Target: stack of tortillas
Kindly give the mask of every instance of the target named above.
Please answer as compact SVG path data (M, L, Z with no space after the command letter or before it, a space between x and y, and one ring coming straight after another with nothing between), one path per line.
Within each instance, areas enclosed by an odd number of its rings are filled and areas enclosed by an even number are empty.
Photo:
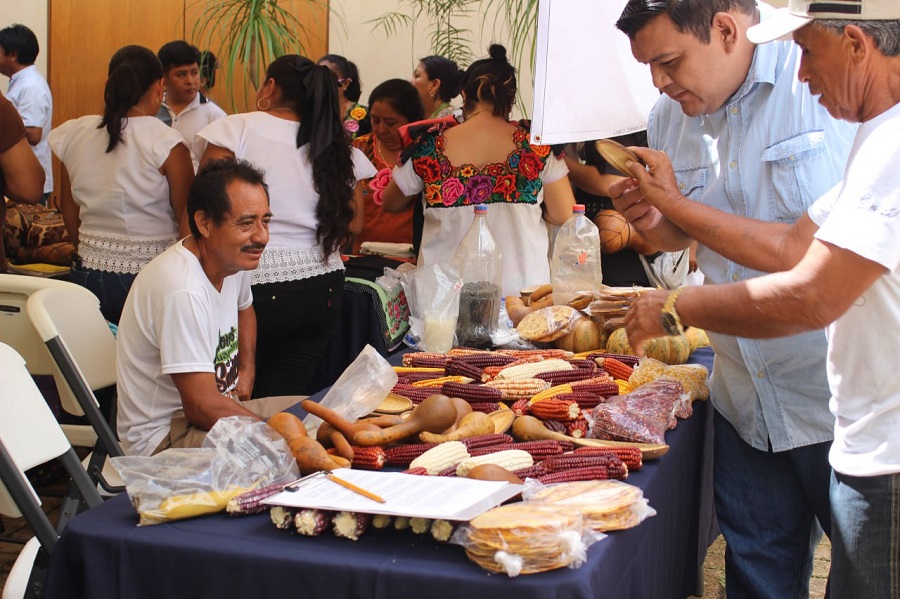
M574 326L579 321L579 312L572 307L561 305L556 305L537 310L524 317L516 328L521 338L529 341L544 342L551 342L571 332Z
M577 510L562 508L551 504L520 502L494 508L472 519L467 528L467 538L463 544L470 559L486 570L493 572L504 572L511 576L541 572L580 563L585 557L585 546L582 540L582 516Z
M617 480L591 480L564 483L543 487L529 496L529 501L551 504L554 508L575 509L581 512L584 518L584 524L594 530L603 532L631 528L655 512L647 503L640 488Z

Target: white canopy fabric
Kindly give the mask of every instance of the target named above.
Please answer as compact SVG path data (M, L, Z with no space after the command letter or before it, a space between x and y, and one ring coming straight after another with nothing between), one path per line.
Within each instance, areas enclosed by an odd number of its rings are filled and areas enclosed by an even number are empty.
M539 4L534 100L531 134L532 143L556 144L612 137L646 129L649 112L660 95L652 84L649 67L639 63L633 58L628 37L614 27L627 0L541 0Z

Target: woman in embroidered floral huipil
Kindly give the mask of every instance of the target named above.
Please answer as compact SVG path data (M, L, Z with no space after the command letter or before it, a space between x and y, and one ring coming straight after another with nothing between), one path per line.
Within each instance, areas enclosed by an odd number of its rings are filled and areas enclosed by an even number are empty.
M419 257L419 265L451 261L457 247L474 219L474 204L491 204L488 213L489 225L503 255L503 295L518 294L523 287L550 282L547 223L559 225L571 216L574 200L564 161L552 154L548 146L530 145L527 128L507 121L516 93L515 69L508 63L504 46L491 45L489 58L477 61L466 71L462 91L465 122L452 127L445 122L419 135L416 142L404 150L400 165L394 169L392 182L383 193L383 210L401 211L423 192L425 222Z
M358 136L368 134L371 130L368 108L358 103L361 96L361 85L357 65L342 56L334 54L329 54L319 59L318 64L326 66L334 72L338 79L340 111L343 121L344 128L352 140Z

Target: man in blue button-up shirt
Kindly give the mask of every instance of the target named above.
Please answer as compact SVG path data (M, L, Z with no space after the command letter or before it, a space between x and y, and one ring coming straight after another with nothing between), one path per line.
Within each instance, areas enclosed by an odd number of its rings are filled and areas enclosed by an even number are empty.
M801 49L788 41L756 47L746 39L746 30L772 10L751 0L630 0L617 26L630 37L635 58L650 65L655 86L664 94L651 113L648 131L650 147L663 151L671 159L678 190L686 197L731 214L773 222L793 223L816 199L839 181L856 128L832 119L797 78ZM816 520L828 533L830 522L828 453L833 433L825 366L826 339L822 330L780 339L760 340L709 334L716 353L711 393L716 410L714 482L717 514L726 542L726 592L730 599L741 597L807 597L814 548L820 534ZM617 205L659 248L670 251L687 247L695 237L702 243L696 257L708 283L728 283L762 275L717 253L713 221L693 227L675 223L635 201L634 191L618 199Z

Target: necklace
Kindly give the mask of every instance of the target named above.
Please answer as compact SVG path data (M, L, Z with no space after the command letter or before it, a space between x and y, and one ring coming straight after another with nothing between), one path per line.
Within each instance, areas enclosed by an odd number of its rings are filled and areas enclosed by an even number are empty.
M377 138L373 136L373 144L375 152L376 157L381 160L381 162L389 167L393 166L397 162L396 155L400 152L394 152L395 156L393 162L386 160L382 152L381 144L378 142Z
M465 121L468 121L474 117L480 114L489 112L489 110L487 109L483 109L474 112L465 116Z

